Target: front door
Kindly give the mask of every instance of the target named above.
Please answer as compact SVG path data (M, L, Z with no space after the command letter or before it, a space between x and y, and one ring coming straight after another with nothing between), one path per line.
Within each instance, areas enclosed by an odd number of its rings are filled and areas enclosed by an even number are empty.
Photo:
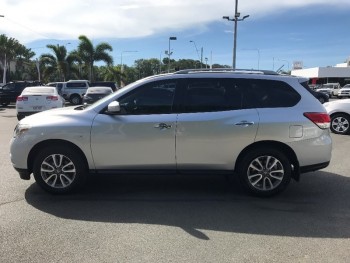
M175 159L175 134L177 114L173 113L173 106L177 82L175 81L162 81L149 83L138 87L118 99L121 106L121 114L112 116L102 113L97 115L93 123L91 134L91 147L96 169L103 170L159 170L175 170L176 166Z

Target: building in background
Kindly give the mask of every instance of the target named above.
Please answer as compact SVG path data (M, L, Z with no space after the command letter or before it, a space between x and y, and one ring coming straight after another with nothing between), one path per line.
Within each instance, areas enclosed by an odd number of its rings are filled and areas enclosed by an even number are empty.
M306 77L310 79L310 84L315 84L338 83L342 86L350 83L350 58L344 63L338 64L332 67L318 67L305 69L295 68L291 71L291 75Z

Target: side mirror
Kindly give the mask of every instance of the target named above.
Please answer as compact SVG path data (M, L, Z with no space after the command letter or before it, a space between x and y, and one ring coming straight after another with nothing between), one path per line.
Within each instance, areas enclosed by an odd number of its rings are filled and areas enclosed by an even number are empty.
M110 114L116 114L120 112L120 105L118 101L114 101L112 102L108 105L107 112Z

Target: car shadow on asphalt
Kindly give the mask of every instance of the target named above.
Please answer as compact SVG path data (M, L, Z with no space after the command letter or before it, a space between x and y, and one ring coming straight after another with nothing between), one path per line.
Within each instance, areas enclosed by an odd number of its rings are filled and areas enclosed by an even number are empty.
M350 207L348 203L350 199L350 178L321 171L303 174L300 183L292 181L287 190L280 195L269 198L259 198L250 196L245 193L234 179L229 180L223 176L151 176L147 175L141 176L130 175L99 178L92 178L84 189L78 193L64 196L46 194L35 183L26 190L25 198L28 203L37 209L49 214L62 218L74 220L115 223L129 223L162 225L179 227L194 237L205 240L211 239L203 231L207 230L251 234L298 237L333 238L350 238L350 229L348 225L350 218Z

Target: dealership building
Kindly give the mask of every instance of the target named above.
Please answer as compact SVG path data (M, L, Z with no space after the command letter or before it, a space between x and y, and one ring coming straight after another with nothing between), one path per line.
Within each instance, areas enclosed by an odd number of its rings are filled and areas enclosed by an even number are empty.
M295 68L291 71L291 75L297 76L306 77L310 79L310 84L319 84L334 83L338 83L342 86L346 84L350 84L350 59L348 59L347 62L339 64L333 67L318 67L305 69L299 68L301 69Z

